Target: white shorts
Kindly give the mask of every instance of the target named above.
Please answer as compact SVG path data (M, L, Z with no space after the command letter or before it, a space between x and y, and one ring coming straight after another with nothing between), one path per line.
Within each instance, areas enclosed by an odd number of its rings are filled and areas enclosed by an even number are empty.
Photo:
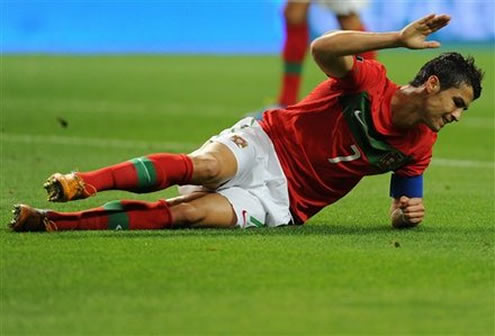
M359 13L362 9L368 5L368 0L316 0L315 2L322 7L328 8L337 15L348 15L354 13Z
M232 152L237 160L238 168L236 175L230 180L218 187L215 191L228 199L237 215L237 225L242 228L267 226L272 227L289 224L293 221L289 208L289 199L287 181L270 139L254 118L248 117L238 122L231 128L223 130L219 135L211 137L209 141L219 142L227 146ZM202 186L183 186L178 189L181 194L202 190Z

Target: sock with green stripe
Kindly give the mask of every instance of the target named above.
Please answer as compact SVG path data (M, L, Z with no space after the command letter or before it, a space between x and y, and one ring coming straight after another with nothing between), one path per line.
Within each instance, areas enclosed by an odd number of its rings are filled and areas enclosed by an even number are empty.
M188 184L191 180L193 169L193 165L192 161L187 155L181 154L158 153L138 158L115 165L88 172L80 172L76 173L89 187L89 192L108 190L125 190L139 193L150 192L163 189L175 184L180 185Z
M162 200L155 202L149 202L130 200L123 200L121 201L114 201L107 203L101 207L78 212L59 212L48 210L46 214L49 220L54 221L57 230L142 230L163 229L171 226L172 220L170 210L166 201Z
M301 79L302 66L308 46L309 40L309 31L307 23L295 24L290 24L286 22L286 38L284 44L283 52L282 56L284 64L284 70L282 78L282 85L278 102L282 105L291 105L297 103Z

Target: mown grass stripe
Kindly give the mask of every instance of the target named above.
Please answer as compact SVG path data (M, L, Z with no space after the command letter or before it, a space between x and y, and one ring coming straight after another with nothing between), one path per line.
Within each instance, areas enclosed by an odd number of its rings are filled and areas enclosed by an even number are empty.
M170 151L185 152L189 152L199 147L200 144L196 144L187 142L180 143L172 142L158 142L134 140L114 139L91 137L59 136L60 135L42 135L22 134L0 133L0 142L20 143L31 144L46 144L59 145L84 146L100 148L135 149L149 150L153 148L157 148L166 149Z

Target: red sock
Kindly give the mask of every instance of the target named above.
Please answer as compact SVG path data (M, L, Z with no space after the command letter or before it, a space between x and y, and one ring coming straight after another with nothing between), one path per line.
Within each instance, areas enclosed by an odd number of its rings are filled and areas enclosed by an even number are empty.
M286 30L286 37L283 50L284 71L281 86L282 84L279 100L279 104L284 105L290 105L295 104L298 100L298 96L301 80L302 66L306 52L308 48L309 38L309 31L307 23L297 24L290 24L286 22L285 28Z
M87 191L91 193L104 190L124 190L136 192L149 192L167 188L172 185L178 184L179 185L188 184L192 176L193 168L192 160L187 155L181 154L174 154L160 153L138 158L112 166L89 172L81 173L77 173L88 186Z
M372 59L372 60L376 59L377 55L377 52L373 50L374 51L369 51L359 54L359 56L363 57L365 59ZM365 26L364 25L360 25L362 26L358 29L361 31L367 31Z
M156 202L133 201L115 201L107 203L101 207L79 212L64 213L62 212L48 211L47 214L48 219L54 222L57 230L140 230L163 229L171 226L172 220L170 210L166 201L160 200Z

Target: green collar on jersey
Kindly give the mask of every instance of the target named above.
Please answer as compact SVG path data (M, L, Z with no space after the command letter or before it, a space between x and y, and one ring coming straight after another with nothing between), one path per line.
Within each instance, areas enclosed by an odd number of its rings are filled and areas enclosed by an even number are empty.
M366 91L359 93L340 96L339 101L346 121L358 145L368 159L369 163L377 169L379 174L390 171L394 171L411 161L412 158L386 143L383 136L379 134L374 126L371 114L371 103Z

